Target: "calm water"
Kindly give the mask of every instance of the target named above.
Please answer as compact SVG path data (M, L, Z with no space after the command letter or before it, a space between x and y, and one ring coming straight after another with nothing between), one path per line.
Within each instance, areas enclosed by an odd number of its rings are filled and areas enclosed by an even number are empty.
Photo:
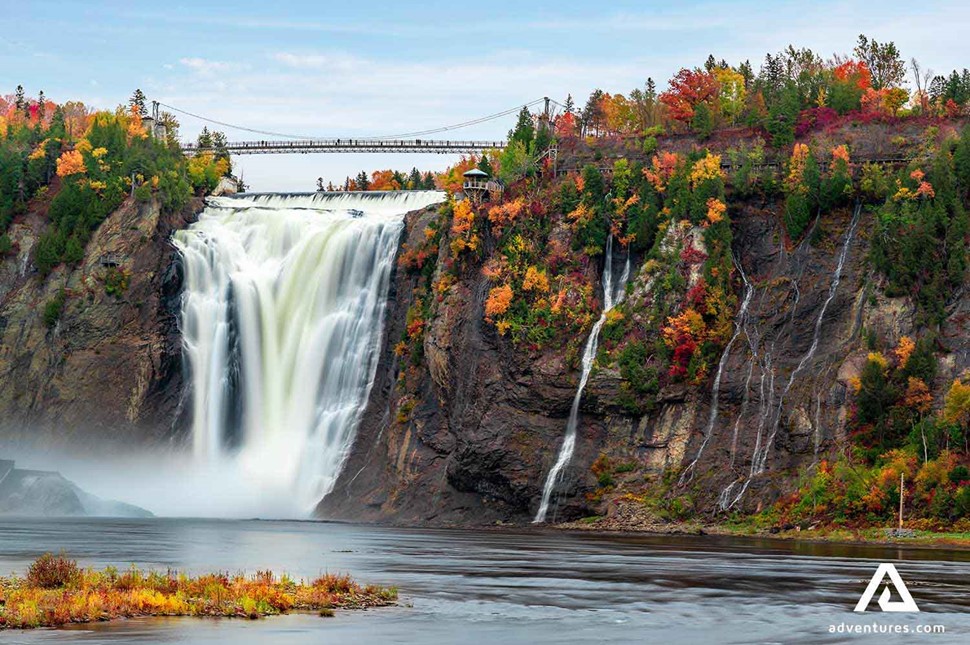
M622 537L521 530L499 532L387 528L334 523L160 519L138 520L0 520L0 575L22 570L42 552L65 550L85 566L128 565L203 572L208 570L251 571L268 568L306 577L325 571L349 572L361 580L399 587L402 607L339 614L330 620L300 613L256 621L181 618L132 620L27 632L0 632L1 643L332 643L538 643L585 642L677 643L824 642L970 642L970 552L809 544L702 537ZM865 615L851 612L879 562L894 562L922 611L918 614L881 613L874 601ZM946 635L868 636L829 634L829 624L945 625Z

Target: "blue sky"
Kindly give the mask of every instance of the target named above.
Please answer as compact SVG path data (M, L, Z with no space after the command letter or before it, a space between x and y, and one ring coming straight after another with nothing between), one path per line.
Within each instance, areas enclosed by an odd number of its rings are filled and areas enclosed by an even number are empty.
M41 88L55 101L74 99L105 109L123 102L137 86L151 98L219 120L271 131L319 136L367 136L421 130L484 116L545 95L561 100L571 92L580 106L593 88L626 93L652 76L661 87L680 66L701 65L709 53L733 63L749 58L756 70L765 53L791 44L810 47L824 56L850 52L858 33L896 42L905 58L914 56L940 74L970 65L970 10L965 2L571 2L425 2L421 3L317 2L268 3L245 0L191 3L0 0L0 93L10 93L19 82L33 95ZM454 159L436 155L275 155L237 159L249 183L257 190L312 190L317 176L337 180L361 170L387 167L440 169ZM457 132L453 137L500 138L508 131L513 118ZM183 116L183 134L196 135L203 123ZM231 138L253 138L245 133L226 130Z

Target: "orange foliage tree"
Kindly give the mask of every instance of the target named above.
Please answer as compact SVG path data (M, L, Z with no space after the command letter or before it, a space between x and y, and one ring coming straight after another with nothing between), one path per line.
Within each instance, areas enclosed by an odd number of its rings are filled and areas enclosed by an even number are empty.
M80 151L76 150L71 150L63 153L56 161L56 172L59 177L64 177L85 172L85 166L83 157Z
M495 318L507 312L510 306L513 295L512 287L506 284L491 289L485 303L485 319L490 323L494 322Z

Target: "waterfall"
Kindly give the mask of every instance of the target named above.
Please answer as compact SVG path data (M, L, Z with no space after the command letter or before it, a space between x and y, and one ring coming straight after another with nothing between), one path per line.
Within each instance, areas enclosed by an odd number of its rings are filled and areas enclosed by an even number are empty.
M735 258L735 264L741 276L745 286L745 293L740 307L735 319L735 331L722 352L712 387L711 404L708 421L704 433L704 438L694 458L684 471L679 480L679 486L693 479L694 470L704 451L711 437L718 414L719 396L723 372L733 346L744 329L746 324L748 308L754 293L754 287L745 274L739 261ZM735 434L737 431L737 424L735 424ZM749 380L751 374L749 370Z
M547 476L540 506L532 523L543 523L547 515L551 497L565 467L572 457L575 447L577 432L579 408L582 395L588 381L597 350L599 334L606 320L607 313L623 300L630 270L629 252L618 284L614 288L612 273L612 255L613 237L609 235L606 246L606 255L602 279L604 305L601 315L594 325L586 342L581 363L582 370L579 384L573 400L567 425L565 438L555 463Z
M733 482L721 493L719 505L722 510L726 510L738 503L744 495L754 477L760 475L765 471L770 450L779 430L785 401L797 377L814 357L819 345L824 318L829 306L836 296L850 248L857 228L861 213L861 204L857 204L840 250L825 299L814 322L812 343L791 374L778 399L777 406L773 404L774 388L774 372L771 366L771 355L769 350L765 352L762 370L762 386L765 373L770 373L769 398L766 406L762 409L749 473L737 495L731 498L734 487L739 483L740 479ZM763 433L770 415L772 419L771 430L766 439L762 441ZM764 388L762 387L762 400L764 397Z
M333 487L354 440L357 424L373 381L382 334L386 295L406 212L442 201L443 194L432 191L400 193L261 194L211 198L197 222L173 236L186 268L181 317L183 350L191 381L192 448L197 461L217 469L229 465L261 495L274 494L289 506L278 513L299 515L312 509Z

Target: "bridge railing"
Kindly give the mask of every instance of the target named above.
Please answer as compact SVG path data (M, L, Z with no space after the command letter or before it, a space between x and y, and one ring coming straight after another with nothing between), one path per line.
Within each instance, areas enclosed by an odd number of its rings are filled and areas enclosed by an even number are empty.
M359 151L364 152L422 152L477 152L493 149L502 149L507 145L505 141L416 139L395 139L391 140L340 138L329 139L283 140L260 140L229 142L224 147L229 153L246 154L281 152L309 152L316 151L349 152ZM182 145L182 150L189 155L203 150L196 143L187 143Z

